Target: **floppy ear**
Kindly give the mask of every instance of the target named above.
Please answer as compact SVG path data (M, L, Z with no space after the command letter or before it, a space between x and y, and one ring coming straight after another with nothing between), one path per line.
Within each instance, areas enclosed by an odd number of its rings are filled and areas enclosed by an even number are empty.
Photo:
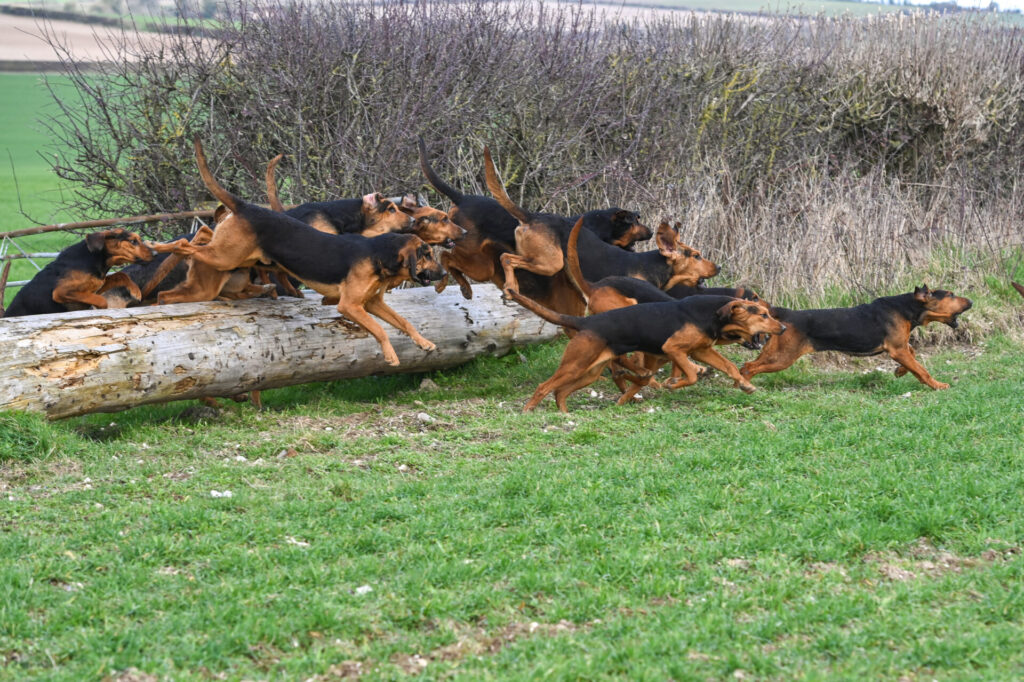
M418 272L416 265L417 261L417 255L414 249L407 258L406 262L406 266L409 272L409 279L415 279Z
M662 255L666 258L671 258L675 253L676 232L666 221L662 221L658 228L656 235L656 244Z
M613 222L622 222L633 223L631 212L623 209L619 209L613 214L612 219Z
M378 193L370 193L362 197L363 207L370 210L376 208L379 202L380 194Z
M733 301L724 305L716 311L716 316L719 321L724 323L729 321L732 319L733 313L737 305L743 305L737 301Z
M109 231L98 231L90 234L86 236L85 240L88 250L93 253L103 252L105 245L105 241L109 235Z

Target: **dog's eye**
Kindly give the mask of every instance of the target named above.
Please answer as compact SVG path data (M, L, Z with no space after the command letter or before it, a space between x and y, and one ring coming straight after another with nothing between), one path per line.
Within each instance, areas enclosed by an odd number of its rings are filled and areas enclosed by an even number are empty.
M700 261L702 258L700 254L696 254L698 255L695 255L696 260Z

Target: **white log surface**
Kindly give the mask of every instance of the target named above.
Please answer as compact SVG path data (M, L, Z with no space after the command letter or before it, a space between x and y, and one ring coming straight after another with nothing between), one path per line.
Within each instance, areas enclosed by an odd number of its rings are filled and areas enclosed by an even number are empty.
M384 299L438 348L426 353L399 331L383 323L401 361L398 367L386 365L377 341L365 331L339 323L339 314L333 306L321 306L318 294L302 299L254 299L230 302L193 303L125 309L96 310L0 319L0 409L43 412L52 420L94 412L113 412L140 405L210 396L217 397L298 384L380 374L427 371L462 364L481 354L503 355L514 346L553 339L560 331L519 306L502 302L499 291L490 285L475 287L473 300L464 300L455 286L438 295L430 288L394 290Z

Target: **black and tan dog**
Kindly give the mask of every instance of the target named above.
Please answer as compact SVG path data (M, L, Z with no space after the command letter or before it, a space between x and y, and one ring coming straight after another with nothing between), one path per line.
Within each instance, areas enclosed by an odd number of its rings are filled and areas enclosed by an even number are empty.
M578 245L581 230L578 222L570 233L566 248L566 270L571 280L585 298L591 312L598 313L639 303L672 301L695 295L723 295L750 300L759 300L757 295L742 288L726 288L706 289L696 286L704 279L716 275L720 268L713 262L703 257L700 251L678 242L676 233L664 221L659 227L659 258L650 259L655 264L664 261L672 270L672 288L666 291L656 286L645 277L614 275L605 277L593 283L586 278L581 266ZM641 269L635 269L634 275L652 274Z
M139 289L130 278L120 273L107 274L111 267L153 259L153 253L142 241L138 234L116 228L90 234L82 241L62 250L55 260L48 264L27 284L16 295L4 313L8 317L65 312L86 307L107 308L108 304L102 294L113 287L126 286L132 295L140 296Z
M524 411L530 411L552 391L560 411L567 412L566 397L595 381L609 362L630 352L668 356L680 369L683 377L666 382L666 387L674 389L694 384L699 374L697 366L690 361L691 357L722 371L734 380L734 385L749 393L755 390L732 363L713 348L717 345L750 338L757 333L780 334L786 327L772 317L765 303L715 296L700 296L672 302L639 304L587 317L562 316L511 290L507 294L522 305L548 321L579 332L568 342L559 367L550 379L542 383L524 407ZM639 375L636 381L640 387L649 380L649 376ZM624 394L620 404L633 396Z
M801 356L814 352L830 350L858 356L876 355L885 352L900 365L894 373L898 378L909 372L932 389L947 389L949 385L935 380L917 360L909 341L911 331L930 322L942 322L953 328L958 326L958 316L972 307L972 301L944 290L930 290L924 285L911 293L875 299L870 303L848 308L797 310L773 308L772 313L788 327L786 333L769 339L759 357L742 365L741 374L747 380L760 373L775 372L788 368Z
M283 212L323 232L338 234L359 234L365 237L372 237L391 232L407 231L411 226L412 222L408 216L402 212L397 204L378 193L371 193L359 199L345 199L329 201L305 203Z
M453 203L448 213L452 220L468 232L451 252L442 254L441 262L459 285L463 296L468 299L473 295L467 277L477 281L493 283L501 289L505 288L504 272L500 259L503 254L515 251L515 231L520 222L496 200L487 196L464 194L441 179L427 161L425 145L421 137L419 144L421 170L431 186ZM578 217L584 218L584 226L600 243L602 239L625 249L636 241L649 239L652 231L641 223L636 213L615 208L589 212L571 219L558 216L548 216L555 222L563 226L565 235ZM583 312L583 303L565 276L560 273L550 277L526 275L523 292L557 310ZM444 279L435 286L439 292L447 285Z
M340 313L368 331L381 346L385 362L398 366L399 360L384 330L369 314L374 314L407 334L424 350L433 351L436 346L417 332L413 326L384 303L382 294L401 283L410 280L425 284L445 276L443 269L433 258L430 247L414 234L389 233L370 238L354 235L336 235L319 231L294 218L244 201L225 190L210 174L201 145L196 138L196 156L202 178L209 191L231 211L218 225L209 244L198 246L184 240L165 245L156 245L160 250L176 252L217 270L230 271L261 264L273 264L323 295L325 304L336 305Z
M699 251L681 242L677 229L662 221L655 235L657 250L636 253L603 243L591 230L577 230L574 246L578 253L580 271L588 281L597 281L610 276L623 276L644 279L662 290L681 284L696 285L700 279L714 276L719 270L718 266L704 258ZM527 212L513 202L499 179L488 149L484 150L487 187L502 207L520 221L514 231L515 250L500 255L506 289L518 290L517 270L548 276L562 272L565 265L573 225L566 223L565 219L547 214Z

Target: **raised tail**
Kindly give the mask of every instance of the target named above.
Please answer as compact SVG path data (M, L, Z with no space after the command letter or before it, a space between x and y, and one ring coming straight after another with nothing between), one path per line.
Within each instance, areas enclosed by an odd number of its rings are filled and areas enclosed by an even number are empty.
M284 155L280 154L275 157L267 164L266 175L266 184L269 203L272 210L279 212L284 212L285 208L279 199L276 182L275 173L277 165Z
M510 296L521 305L547 321L557 325L574 329L579 329L579 322L581 318L565 315L551 310L531 299L526 297L515 291L508 289L504 292Z
M527 213L513 202L508 195L498 176L489 151L489 147L484 146L485 171L486 183L489 190L502 207L521 222L528 223L530 219Z
M1012 286L1022 295L1020 296L1024 296L1024 286L1014 281L1011 281Z
M197 162L202 180L207 188L213 195L217 199L226 206L233 212L238 212L242 202L239 198L230 193L216 181L208 167L201 143L197 134L194 140L194 144Z
M427 158L425 144L421 135L418 140L419 157L421 170L431 186L440 193L444 195L457 205L463 200L464 194L452 187L443 181L434 171L428 163Z
M578 239L583 223L582 216L575 224L570 233L566 250L566 270L570 280L588 304L592 295L594 290L590 283L586 280L582 272L578 255Z

